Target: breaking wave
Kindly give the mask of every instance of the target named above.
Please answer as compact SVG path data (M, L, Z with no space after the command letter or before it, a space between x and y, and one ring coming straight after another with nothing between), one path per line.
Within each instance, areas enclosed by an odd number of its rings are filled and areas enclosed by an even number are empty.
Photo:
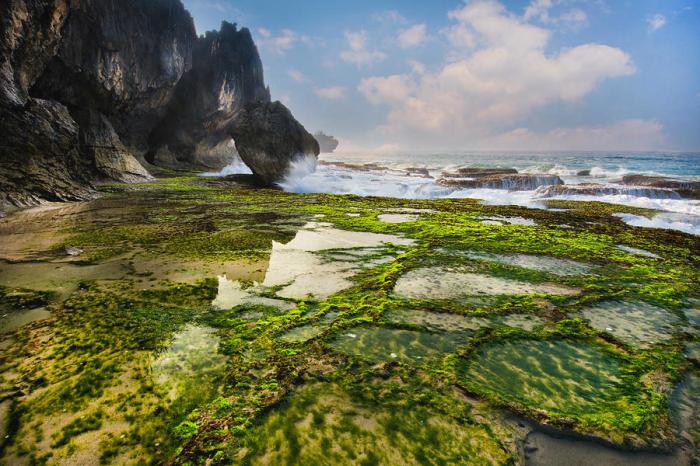
M490 205L516 205L534 208L546 208L546 202L552 199L605 202L662 211L651 219L627 214L620 218L631 225L653 228L669 228L700 236L700 201L682 198L677 192L668 189L627 186L618 184L622 176L633 173L700 180L700 154L691 154L685 164L660 165L659 158L647 155L640 158L644 163L625 165L623 156L614 153L615 164L600 163L603 156L585 155L583 161L569 154L557 158L567 159L566 163L533 161L534 156L512 157L489 157L466 164L458 156L442 155L421 157L413 156L385 160L380 156L351 157L346 154L325 155L319 163L314 157L301 157L293 162L286 177L279 185L285 191L301 193L325 193L424 199L437 198L477 198ZM462 167L516 168L520 174L532 176L531 183L525 182L519 187L509 183L470 188L437 182L445 172L453 172ZM558 177L564 181L564 185L541 186L539 181ZM229 166L222 174L249 172L246 166ZM430 164L415 162L429 160Z

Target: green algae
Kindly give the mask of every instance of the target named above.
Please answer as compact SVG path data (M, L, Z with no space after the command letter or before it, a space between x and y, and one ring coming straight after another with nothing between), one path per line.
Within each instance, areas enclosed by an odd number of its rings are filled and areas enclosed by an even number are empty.
M330 344L336 350L373 362L386 362L394 360L405 362L420 363L427 359L437 357L447 353L454 352L460 344L465 342L468 338L467 334L455 333L431 333L408 330L385 328L381 327L373 328L359 327L361 328L350 328L347 332L336 337Z
M333 384L312 384L296 390L289 400L263 418L261 423L253 428L247 448L248 452L242 460L241 464L337 464L341 465L402 464L456 464L475 465L502 464L509 458L484 428L420 407L410 409L395 403L370 404L354 398Z
M82 281L62 296L44 295L38 302L51 304L52 320L16 329L2 344L0 396L13 400L13 427L1 461L22 464L80 458L123 464L164 463L191 464L302 460L312 462L331 444L338 463L379 462L385 464L460 462L506 464L518 454L512 445L506 448L498 426L470 413L451 388L457 383L491 407L503 407L550 423L613 441L655 446L669 440L667 392L688 367L681 348L693 349L694 313L683 314L691 297L698 298L698 239L682 233L629 227L611 214L631 209L607 204L566 202L566 213L509 206L484 206L473 200L415 200L326 195L298 195L185 177L141 185L111 186L105 196L74 214L70 225L60 223L64 243L84 250L72 267L123 260L125 273ZM252 281L264 281L274 243L286 244L320 215L332 230L386 235L407 240L405 244L315 251L321 264L334 261L352 264L344 286L327 295L287 297L281 307L264 300L212 307L221 287L213 264L221 265L244 291L255 289L257 299L274 300L286 282L259 292ZM505 281L578 290L576 294L501 295L455 300L428 294L418 299L393 294L397 282L415 269L468 267L468 272ZM642 300L682 317L678 332L650 347L630 346L583 320L570 317L609 300ZM595 263L595 274L573 272L559 275L530 262L481 260L522 255L552 258L551 264ZM163 259L181 268L200 269L203 280L184 283L178 274L161 275L152 265ZM412 209L420 216L409 222L385 223L378 215ZM509 380L497 387L471 373L480 365ZM534 225L482 224L483 217L529 218ZM513 370L507 355L542 360ZM54 268L55 250L37 251L41 265ZM323 392L328 391L337 417L321 413ZM665 261L617 248L621 244L659 254ZM354 410L375 423L357 426ZM194 329L208 329L191 342ZM390 413L401 413L404 425Z

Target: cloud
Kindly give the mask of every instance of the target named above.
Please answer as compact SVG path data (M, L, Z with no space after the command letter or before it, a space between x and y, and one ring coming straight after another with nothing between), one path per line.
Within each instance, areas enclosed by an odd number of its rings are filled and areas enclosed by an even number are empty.
M341 86L333 86L329 87L319 88L315 90L317 96L325 99L334 100L339 100L345 98L347 89Z
M295 81L299 83L304 83L309 81L308 77L302 72L300 70L291 68L287 72L288 76L289 76Z
M582 10L578 8L567 9L558 14L552 13L556 6L561 5L567 5L571 1L559 0L533 0L527 7L523 16L523 20L527 21L536 19L544 24L555 25L561 25L573 28L578 28L587 24L588 18L586 13Z
M460 59L447 63L434 72L367 77L358 86L359 92L372 104L385 107L389 110L380 131L385 134L399 134L415 140L453 144L491 135L501 128L511 126L540 108L557 102L575 103L591 92L604 80L633 74L635 69L629 56L620 49L600 44L585 44L561 50L557 53L545 53L551 32L508 12L502 4L492 0L473 1L448 13L459 33L452 36L457 45L469 53Z
M661 14L656 14L646 19L649 32L654 32L660 29L666 25L667 21L666 17Z
M403 24L407 23L407 19L396 10L388 10L386 11L378 12L373 14L372 17L373 20L378 22L392 24Z
M346 31L345 36L349 49L344 51L340 54L341 59L360 67L384 60L387 56L383 52L376 50L369 50L367 47L367 36L365 31Z
M558 128L543 132L533 132L525 128L520 128L495 136L484 141L480 144L491 150L517 150L530 151L553 150L577 150L588 151L603 150L642 151L660 149L665 148L666 140L663 125L656 120L634 119L629 119L615 122L607 126L598 126L566 128Z
M278 54L283 54L287 51L292 49L299 42L310 44L311 40L307 35L301 35L294 31L289 29L283 29L280 33L276 35L268 29L264 28L259 28L257 30L259 37L256 42L259 46L272 51Z
M427 38L427 29L425 24L418 24L405 29L400 31L398 38L398 43L401 48L408 48L415 47L423 43Z

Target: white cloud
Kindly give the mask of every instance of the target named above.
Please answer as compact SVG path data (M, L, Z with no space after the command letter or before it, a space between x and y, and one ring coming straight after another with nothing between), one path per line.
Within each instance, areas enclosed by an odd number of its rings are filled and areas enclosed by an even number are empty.
M325 99L334 100L339 100L345 98L347 89L341 86L332 86L330 87L319 88L315 90L315 91L318 96Z
M405 17L401 15L398 11L394 10L386 10L388 11L378 12L373 14L372 19L379 22L391 24L405 24L407 21Z
M310 44L311 40L307 35L301 35L294 31L289 29L283 29L279 34L275 35L273 32L266 28L260 28L257 30L259 37L256 42L262 47L278 54L283 54L294 47L299 42Z
M427 29L425 24L418 24L405 29L400 31L398 37L398 43L400 47L404 48L408 48L415 47L423 43L427 38Z
M647 21L648 29L650 32L654 32L660 29L666 25L667 21L665 16L661 14L656 14L646 19Z
M352 63L360 67L384 60L386 56L383 52L376 50L369 50L367 47L367 36L365 31L346 31L345 36L349 49L344 51L340 54L341 59L347 62Z
M554 8L559 5L567 6L570 1L564 0L532 0L526 9L523 17L524 21L528 21L536 19L544 24L562 25L577 28L586 24L588 19L587 14L582 10L578 8L566 9L559 14L553 13Z
M299 83L304 83L309 81L308 77L302 72L300 70L291 68L287 72L287 74L295 81Z
M453 26L455 46L468 51L468 55L447 64L435 72L368 77L360 82L358 89L372 104L387 106L389 112L381 129L384 134L397 134L427 143L456 144L495 134L501 128L511 126L538 109L557 102L578 102L606 79L634 74L635 70L629 56L620 49L600 44L586 44L561 50L554 54L544 53L550 37L550 30L536 26L509 12L498 2L491 0L469 2L461 8L448 13L455 22Z
M519 128L488 139L480 143L485 147L492 150L518 150L529 151L552 150L580 150L585 151L606 150L639 151L664 149L666 141L663 125L655 120L633 119L619 121L607 126L563 128L558 128L545 132L533 132L525 128Z
M412 71L415 73L420 75L425 73L426 69L426 66L422 63L418 61L414 60L409 60L408 63L410 66Z

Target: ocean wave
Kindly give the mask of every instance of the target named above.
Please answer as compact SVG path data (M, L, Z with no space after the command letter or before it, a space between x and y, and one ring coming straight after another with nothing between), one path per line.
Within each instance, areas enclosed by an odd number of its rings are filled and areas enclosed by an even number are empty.
M620 218L629 225L638 227L664 229L668 229L680 231L694 235L700 235L700 217L692 216L683 216L678 214L668 213L659 213L651 218L625 213L613 214Z

